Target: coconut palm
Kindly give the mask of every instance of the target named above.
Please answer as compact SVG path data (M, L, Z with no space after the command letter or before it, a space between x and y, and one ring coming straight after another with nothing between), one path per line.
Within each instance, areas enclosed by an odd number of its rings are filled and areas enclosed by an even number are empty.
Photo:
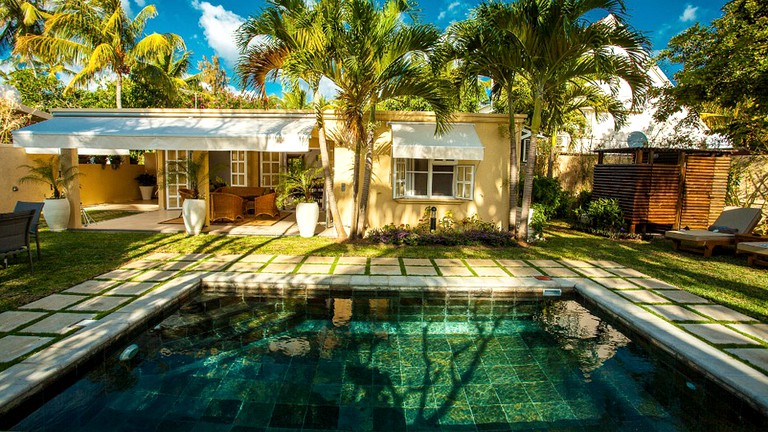
M515 88L519 83L519 77L523 67L523 57L522 48L516 39L507 37L494 23L499 21L498 14L506 14L509 6L501 3L492 2L481 4L473 10L470 19L452 25L448 31L450 48L453 52L453 56L460 60L459 75L462 80L475 80L478 75L492 79L497 94L502 91L506 94L507 110L509 117L508 133L510 150L508 183L509 191L509 226L511 231L516 231L517 219L519 171L517 148L517 134L515 122L515 101L512 96L515 92Z
M402 16L415 14L414 6L407 2L396 0L387 1L379 7L373 0L347 0L342 3L342 24L335 27L336 31L333 35L334 61L323 73L339 88L337 97L339 118L355 139L356 158L353 170L353 196L354 208L351 233L352 238L363 236L365 227L372 169L377 105L387 100L405 97L417 97L427 102L436 115L437 133L447 130L451 112L450 93L451 86L448 81L434 74L438 62L433 61L439 46L441 34L434 26L422 24L405 24ZM362 185L358 182L362 162Z
M42 0L0 0L0 50L4 50L13 47L16 41L17 37L29 34L41 34L44 28L43 24L44 20L50 16L46 10L48 1Z
M503 11L496 15L493 24L504 37L512 38L521 50L523 62L523 75L531 91L534 106L531 121L531 138L528 154L522 204L523 215L527 215L531 200L537 141L542 124L542 115L545 98L554 94L565 83L584 80L594 85L607 84L615 89L621 80L630 86L633 107L642 102L650 85L646 72L648 61L648 39L627 25L623 19L625 8L623 0L520 0L515 3L502 5ZM518 237L526 240L528 232L527 217L520 221ZM610 14L608 18L591 23L586 17L601 11Z
M338 12L337 2L325 0L310 5L301 0L269 0L268 5L259 16L251 17L237 30L238 45L242 54L236 68L239 79L244 86L252 89L266 99L266 82L271 79L276 79L282 72L291 82L303 81L308 84L312 97L312 107L317 121L319 145L321 154L325 190L338 241L347 239L347 233L342 223L334 191L328 146L326 137L324 111L326 109L325 100L320 93L320 81L323 75L323 64L328 61L331 48L325 32L325 27L333 26Z
M116 107L122 108L122 88L123 78L128 75L133 67L156 57L157 53L172 51L176 48L180 36L173 34L151 34L142 38L147 21L157 15L156 8L152 5L145 6L133 19L128 17L119 0L94 0L86 2L81 0L64 0L49 18L45 19L45 29L41 35L26 35L18 38L14 53L22 53L30 52L51 64L78 65L83 67L70 81L67 90L86 85L100 74L110 72L116 74Z
M143 61L135 65L131 73L135 80L142 82L149 87L156 89L164 96L165 107L174 107L180 105L181 94L200 79L197 75L189 76L187 72L190 65L191 51L187 51L184 41L175 35L167 35L170 43L166 46L162 46Z

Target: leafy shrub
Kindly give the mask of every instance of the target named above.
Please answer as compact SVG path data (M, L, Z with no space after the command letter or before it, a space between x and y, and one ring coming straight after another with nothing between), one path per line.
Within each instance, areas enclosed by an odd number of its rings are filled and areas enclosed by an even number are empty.
M589 232L614 238L625 238L630 237L626 229L623 213L616 199L599 198L590 202L585 209L578 210L578 220L576 224L576 228Z
M564 199L567 195L562 189L557 178L552 178L536 176L533 183L532 202L538 204L548 218L559 216L561 213L561 209Z
M390 224L380 228L370 230L366 237L369 242L399 245L443 245L447 246L462 245L482 245L498 247L503 246L511 246L516 244L515 240L511 233L500 229L492 222L483 221L475 215L458 221L454 220L452 213L448 212L437 224L437 229L432 232L429 228L429 208L426 209L425 215L415 227L408 225L398 225Z
M536 203L532 207L534 211L529 225L530 230L529 239L532 240L542 240L547 223L549 219L546 209L544 205Z

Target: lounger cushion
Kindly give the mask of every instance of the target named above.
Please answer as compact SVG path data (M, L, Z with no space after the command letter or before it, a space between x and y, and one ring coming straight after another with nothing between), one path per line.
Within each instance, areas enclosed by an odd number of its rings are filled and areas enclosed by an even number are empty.
M706 230L675 230L673 231L665 231L665 238L694 242L698 242L730 240L735 238L735 234L717 233Z
M764 242L740 242L737 246L737 250L740 252L749 252L754 253L758 255L763 255L768 256L768 243Z
M728 227L738 230L737 233L749 233L752 231L759 221L761 216L761 210L758 208L735 208L737 209L726 210L722 212L713 225L719 227Z

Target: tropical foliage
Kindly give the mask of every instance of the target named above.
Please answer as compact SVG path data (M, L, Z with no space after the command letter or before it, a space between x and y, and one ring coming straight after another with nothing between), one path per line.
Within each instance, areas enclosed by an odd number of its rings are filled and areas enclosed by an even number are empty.
M23 184L28 183L36 183L50 186L52 193L52 198L57 199L64 198L69 188L77 177L81 175L78 171L77 166L70 166L62 170L57 156L52 156L48 158L35 159L31 165L27 164L19 166L28 170L28 174L19 179L19 183Z
M50 16L46 11L45 7L48 2L44 0L0 0L0 52L14 47L17 37L32 34L41 34L44 28L43 21Z
M714 132L726 134L735 146L762 151L768 150L768 106L765 102L768 97L768 63L763 60L768 57L768 10L764 1L756 0L731 0L723 8L724 15L707 26L697 24L671 39L667 50L662 52L661 58L683 66L675 76L677 86L666 89L665 109L659 111L659 118L663 119L675 112L681 105L688 108L693 116L700 116Z
M188 187L192 192L191 199L203 199L204 193L207 189L208 165L207 152L200 152L196 155L191 155L185 160L169 162L167 171L160 171L159 176L163 184L170 182L176 184L183 184L185 179Z
M127 15L120 0L93 0L88 2L77 0L64 0L45 21L45 27L41 35L31 34L19 36L14 50L15 54L23 55L30 53L51 65L73 65L82 67L67 85L67 89L85 86L104 73L114 73L116 77L116 89L115 100L117 108L122 108L122 82L135 66L147 67L159 58L166 57L185 44L180 37L172 33L164 34L155 33L142 37L147 21L157 15L156 7L147 5L132 19Z

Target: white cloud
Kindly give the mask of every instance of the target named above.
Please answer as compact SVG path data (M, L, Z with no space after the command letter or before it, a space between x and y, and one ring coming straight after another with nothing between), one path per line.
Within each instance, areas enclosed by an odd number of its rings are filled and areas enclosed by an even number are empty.
M194 0L191 5L202 13L198 23L202 29L208 44L215 52L227 65L231 67L235 65L238 59L239 53L235 40L235 32L245 20L238 15L225 9L220 5L215 6L208 2L202 1Z
M444 10L439 13L437 20L441 21L448 17L453 18L458 14L459 10L456 9L461 5L461 1L454 1L449 3Z
M130 0L120 0L121 6L128 16L133 16L133 12L131 8Z
M143 8L146 4L146 0L135 0L135 2L138 6Z
M685 9L683 13L678 19L682 22L688 22L695 21L697 17L696 18L697 10L700 8L696 7L695 7L690 4L688 4Z

